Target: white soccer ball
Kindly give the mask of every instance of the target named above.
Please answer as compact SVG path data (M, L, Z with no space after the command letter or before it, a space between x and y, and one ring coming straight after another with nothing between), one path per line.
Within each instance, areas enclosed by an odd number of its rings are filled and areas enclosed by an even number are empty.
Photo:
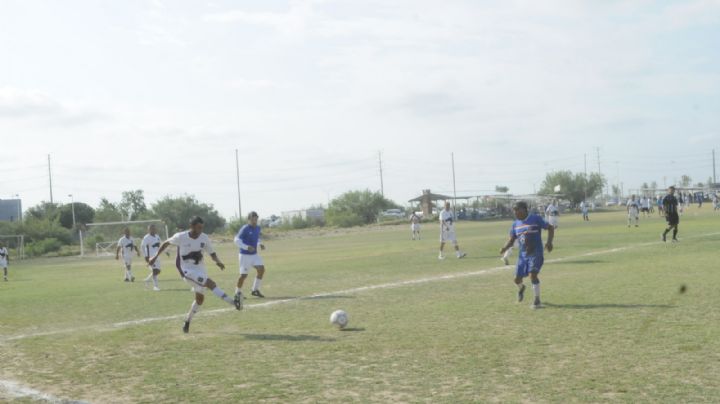
M342 329L346 327L349 321L349 316L345 311L341 310L336 310L331 314L330 319L331 324L332 324L340 329Z

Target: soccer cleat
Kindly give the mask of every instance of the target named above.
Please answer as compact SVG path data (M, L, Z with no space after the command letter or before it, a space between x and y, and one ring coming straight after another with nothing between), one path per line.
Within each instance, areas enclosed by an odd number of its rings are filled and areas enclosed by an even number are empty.
M661 234L661 240L662 242L666 242L667 241L666 238L666 234L662 233L664 234Z
M459 259L465 258L467 255L467 254L463 252L463 253L458 254L457 257Z
M6 277L4 277L4 281L7 282L8 280L8 278Z
M233 302L235 306L236 310L240 311L243 310L243 302L244 298L242 293L243 292L239 291L235 294Z
M162 290L158 287L153 287L153 291L159 291Z
M518 303L522 302L524 299L524 293L526 289L526 287L523 283L519 289L518 291L517 298Z
M133 282L135 281L135 277L133 277L135 276L131 277L130 281Z
M129 280L130 279L126 278L125 277L124 282L129 282Z
M259 298L264 298L265 296L258 290L253 290L251 293L251 295Z
M531 307L533 309L538 309L542 308L542 305L539 297L536 297Z
M440 260L444 260L445 258L442 254L438 256L439 261Z
M185 321L183 328L184 329L182 329L185 334L189 333L190 323L189 321Z
M506 257L501 257L501 261L505 264L503 265L509 266L510 264L509 259Z

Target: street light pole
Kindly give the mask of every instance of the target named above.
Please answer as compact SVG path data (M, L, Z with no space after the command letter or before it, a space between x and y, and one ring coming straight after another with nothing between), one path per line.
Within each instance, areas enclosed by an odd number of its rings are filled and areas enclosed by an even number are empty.
M72 194L67 195L71 198L71 208L72 214L73 228L75 231L76 227L76 219L74 205L74 198Z

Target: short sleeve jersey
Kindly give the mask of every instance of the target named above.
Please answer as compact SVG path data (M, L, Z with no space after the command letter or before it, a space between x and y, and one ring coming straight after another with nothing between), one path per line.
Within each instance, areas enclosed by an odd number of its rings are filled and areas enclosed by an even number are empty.
M150 258L156 255L161 245L162 241L159 235L155 234L155 235L148 234L144 236L142 241L141 246L142 253L144 257Z
M205 233L201 233L197 238L192 238L189 231L184 231L174 234L171 238L167 240L170 244L178 247L178 260L182 269L197 269L206 270L204 263L204 254L213 254L214 252L210 239Z
M666 214L677 214L678 210L678 199L673 195L669 195L668 193L663 199L663 207Z
M632 199L627 201L627 207L631 209L635 209L639 210L639 202L636 200L632 200Z
M542 229L548 229L548 223L540 216L535 214L531 214L523 220L516 219L513 223L510 230L510 237L517 239L519 244L521 257L532 256L543 256Z
M134 239L131 237L127 237L123 236L123 237L119 239L117 244L121 249L121 253L123 257L127 258L132 257L134 246Z

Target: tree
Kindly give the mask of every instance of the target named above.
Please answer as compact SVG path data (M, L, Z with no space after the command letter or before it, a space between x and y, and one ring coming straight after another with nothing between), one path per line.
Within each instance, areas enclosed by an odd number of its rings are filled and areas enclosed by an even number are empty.
M658 187L658 185L656 181L652 181L650 185L650 188L655 191L657 191Z
M343 194L332 200L329 205L326 215L327 222L331 225L343 227L348 227L372 223L376 222L379 214L382 210L399 207L394 202L388 199L384 198L382 194L368 190L362 191L350 191Z
M689 176L684 174L684 175L681 176L680 184L682 187L686 187L690 186L692 182L692 178Z
M495 191L499 193L507 193L509 190L510 189L506 186L495 186Z
M212 204L201 203L192 195L185 195L180 197L166 196L154 203L151 207L151 212L155 217L164 221L172 231L180 229L187 229L189 220L194 216L199 216L203 218L205 225L205 232L212 233L224 227L226 222L215 209Z
M604 177L597 173L586 175L582 173L576 173L574 174L570 171L558 171L547 174L539 190L539 194L544 195L555 195L554 187L560 185L564 197L573 203L578 204L585 199L585 194L587 191L587 198L592 198L602 191L605 181Z
M90 206L81 202L74 202L75 218L76 224L84 224L93 222L95 214L95 210ZM73 218L72 216L73 204L65 204L60 207L59 212L59 221L62 226L68 229L72 229L73 223Z
M97 222L110 222L121 221L123 218L122 212L116 204L111 203L108 199L103 197L100 202L99 207L95 210L94 221Z
M43 201L37 205L29 208L26 212L26 216L28 216L36 219L53 221L57 220L59 213L59 205L54 203Z
M612 185L612 195L619 198L621 191L620 187L617 185Z
M147 208L145 202L143 190L137 189L139 190L127 191L122 192L122 196L121 201L118 205L118 207L128 221L147 212Z

